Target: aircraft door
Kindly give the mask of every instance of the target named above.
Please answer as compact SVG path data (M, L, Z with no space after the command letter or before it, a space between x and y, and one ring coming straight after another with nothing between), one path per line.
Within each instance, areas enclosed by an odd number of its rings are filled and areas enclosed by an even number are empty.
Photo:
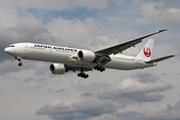
M28 51L28 45L27 44L23 44L23 47L24 51Z
M135 68L143 68L142 60L138 59L137 59L136 63L137 61L137 67Z
M136 59L136 68L139 68L140 62L139 64L139 59Z
M51 48L50 50L49 48L49 53L53 53L53 48Z

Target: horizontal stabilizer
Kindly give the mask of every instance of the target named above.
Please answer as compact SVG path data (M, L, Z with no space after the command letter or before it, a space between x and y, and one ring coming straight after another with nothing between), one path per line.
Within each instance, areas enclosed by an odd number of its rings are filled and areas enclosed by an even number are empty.
M175 56L176 55L171 55L167 56L156 59L145 62L145 63L149 64L154 63L167 59Z

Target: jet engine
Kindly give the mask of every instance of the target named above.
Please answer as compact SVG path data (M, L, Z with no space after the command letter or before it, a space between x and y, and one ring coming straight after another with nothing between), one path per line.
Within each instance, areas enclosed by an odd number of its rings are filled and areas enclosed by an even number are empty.
M51 64L49 70L50 68L50 72L53 74L64 74L66 71L66 69L64 65L60 64Z
M80 50L78 53L78 58L83 61L92 62L96 57L95 53L91 51L85 50Z

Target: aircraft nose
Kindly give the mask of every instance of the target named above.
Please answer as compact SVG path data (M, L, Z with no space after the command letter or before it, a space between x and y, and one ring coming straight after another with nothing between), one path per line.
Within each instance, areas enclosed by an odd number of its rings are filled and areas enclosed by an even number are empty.
M13 48L10 48L8 47L4 49L5 52L9 54L13 54L15 52Z
M7 54L8 52L8 48L5 48L4 50Z

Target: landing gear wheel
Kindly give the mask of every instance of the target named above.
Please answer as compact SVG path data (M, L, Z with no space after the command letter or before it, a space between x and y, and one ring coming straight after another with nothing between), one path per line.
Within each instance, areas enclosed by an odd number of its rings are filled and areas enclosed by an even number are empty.
M89 77L89 75L84 73L84 68L82 68L80 73L77 74L77 76L85 79Z
M87 75L86 73L84 77L85 79L89 77L88 73Z
M97 70L98 68L98 66L96 66L95 65L94 70Z
M100 70L101 72L105 71L105 68L101 67Z
M95 70L102 72L105 71L105 68L101 66L98 65L94 67L94 71Z
M77 76L80 77L81 77L82 73L78 73Z
M85 77L86 74L85 73L81 73L81 76L82 78Z
M22 66L23 64L21 61L21 57L16 56L15 59L19 61L18 66Z
M18 66L22 66L23 64L21 61L18 65Z

